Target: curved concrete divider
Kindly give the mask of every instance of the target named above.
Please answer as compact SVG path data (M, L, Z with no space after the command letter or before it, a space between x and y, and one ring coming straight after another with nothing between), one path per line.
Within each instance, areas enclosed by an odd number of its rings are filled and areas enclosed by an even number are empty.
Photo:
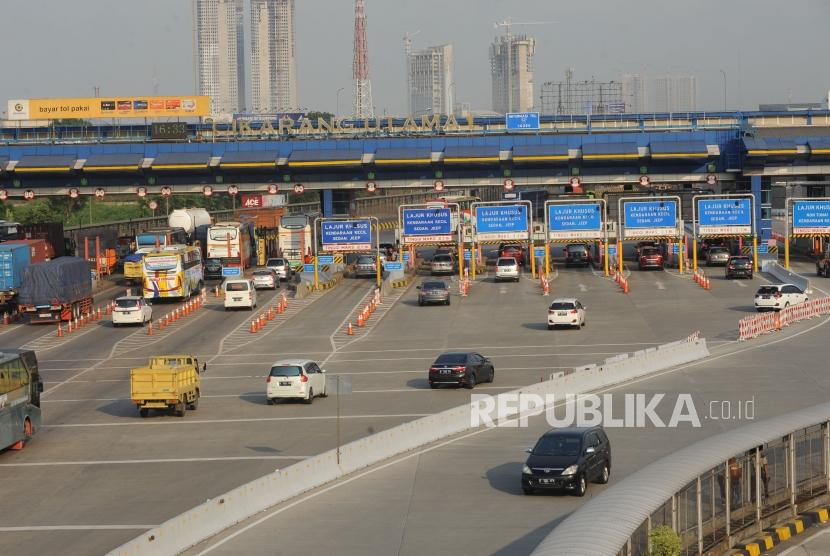
M341 446L339 466L336 450L331 450L250 482L175 517L110 552L111 556L176 554L266 509L349 474L395 456L470 429L473 410L482 411L489 406L481 399L465 405L412 421ZM496 397L507 395L511 400L519 394L585 393L709 356L705 340L694 334L687 339L640 351L609 358L601 365L588 365L552 375L550 380L531 385ZM498 412L493 420L519 416L519 408L508 404L495 403ZM538 407L528 407L527 412L538 412Z
M789 283L798 287L803 291L808 292L810 288L810 279L786 269L777 262L773 261L765 261L762 265L762 271L770 274L783 283Z
M540 544L532 553L533 556L615 556L623 549L635 533L652 515L692 481L735 456L790 435L795 431L826 423L830 417L830 403L824 403L787 414L757 422L705 439L661 459L634 473L592 499L560 523Z

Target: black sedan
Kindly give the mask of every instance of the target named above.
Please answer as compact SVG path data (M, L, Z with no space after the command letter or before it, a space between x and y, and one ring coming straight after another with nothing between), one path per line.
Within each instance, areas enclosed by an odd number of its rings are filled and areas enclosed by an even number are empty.
M742 276L751 279L753 278L753 259L747 256L731 256L726 263L725 274L726 279L730 279Z
M429 369L429 383L431 388L436 388L442 384L462 386L468 389L474 388L477 383L486 382L491 383L494 379L494 368L492 362L487 358L475 352L445 352L438 357Z
M446 283L442 281L426 281L418 287L418 303L420 307L426 304L440 303L446 305L450 305L450 294L449 289Z
M551 430L543 435L532 449L528 450L530 454L522 470L521 484L524 494L530 494L543 490L565 490L577 496L583 496L587 489L587 483L592 481L602 484L609 482L611 467L611 451L610 442L602 427L571 427Z
M222 271L222 267L221 260L216 258L209 258L204 261L204 280L223 280Z

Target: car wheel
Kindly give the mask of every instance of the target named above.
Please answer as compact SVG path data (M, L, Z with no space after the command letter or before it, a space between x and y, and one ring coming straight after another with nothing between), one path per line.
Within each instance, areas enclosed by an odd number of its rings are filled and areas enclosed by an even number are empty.
M586 322L583 318L583 321L581 323L581 327L584 327L586 324Z
M494 368L491 368L490 374L488 379L487 382L489 383L493 383L494 381L494 377L495 373Z
M472 389L475 387L476 383L476 378L474 373L471 373L468 379L464 384L465 389Z
M139 408L139 413L140 417L144 418L148 417L149 413L149 409L145 408L141 408L140 410Z
M200 396L198 390L193 401L189 404L187 408L190 410L194 411L198 409L199 399Z
M267 396L266 401L268 405L274 405L275 401L273 398L268 398Z
M602 484L607 484L610 478L610 468L607 462L603 466L603 468L599 478L598 477L597 483Z
M553 330L554 326L551 324L547 324L547 330Z
M514 280L514 282L519 282L520 278L518 277L517 276Z
M525 495L533 495L535 492L534 488L522 486L522 490Z
M579 476L576 490L574 491L574 495L578 497L582 497L585 495L587 488L587 483L584 474Z
M309 392L307 397L304 401L305 404L312 404L314 399L313 389L309 389Z
M423 306L425 304L420 300L418 300L418 304L419 306Z
M429 384L431 389L436 389L438 388L438 384L434 383L435 382L430 382Z
M445 301L445 305L449 306L451 302L450 303L450 299L448 299Z

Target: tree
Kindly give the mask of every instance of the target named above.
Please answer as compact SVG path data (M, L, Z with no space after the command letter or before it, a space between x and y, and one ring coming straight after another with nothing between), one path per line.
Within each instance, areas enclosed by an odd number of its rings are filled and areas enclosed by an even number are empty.
M14 205L12 207L13 219L22 224L36 224L54 222L59 222L63 220L63 214L58 210L56 210L49 198L42 198Z
M309 120L315 125L320 117L321 118L328 122L332 122L335 117L333 113L328 112L316 111L312 111L307 113L305 117Z
M53 121L52 124L55 127L75 127L88 126L92 124L89 121L81 119L73 118L65 118L63 119L58 119Z
M680 538L674 530L668 526L660 526L649 532L649 539L651 547L649 554L651 556L677 556L681 553L682 546Z

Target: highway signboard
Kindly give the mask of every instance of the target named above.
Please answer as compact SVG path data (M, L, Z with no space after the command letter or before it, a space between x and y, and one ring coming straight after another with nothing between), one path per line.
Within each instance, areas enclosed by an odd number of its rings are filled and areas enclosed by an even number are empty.
M674 237L678 234L677 223L677 215L678 203L674 198L665 200L645 201L626 201L623 205L624 228L623 235L624 239L655 237Z
M242 275L242 269L239 267L222 267L222 277L234 277Z
M453 239L452 212L450 208L436 207L428 208L410 208L402 210L403 238L403 244L423 244L451 242Z
M766 254L769 252L769 248L767 243L759 243L757 247L757 250L759 254Z
M698 235L702 236L713 235L752 235L751 199L747 198L702 198L697 200Z
M403 268L403 263L400 261L390 261L384 263L384 269L388 271L397 270L402 270Z
M408 262L410 259L410 255L408 252L404 252L403 255L403 261Z
M523 113L510 113L506 114L506 126L508 131L515 130L538 130L540 127L540 118L538 112L527 112Z
M326 252L365 251L371 249L371 234L372 228L370 219L362 219L358 220L325 220L321 222L322 250Z
M314 264L304 264L303 267L303 271L306 272L314 272Z
M795 235L826 235L830 234L830 200L797 200L793 201L792 218L792 233Z
M548 229L549 238L553 240L588 239L599 239L603 237L602 222L602 209L599 203L585 202L587 203L572 203L548 204Z
M617 247L614 243L614 245L608 245L608 251L609 257L615 257L617 254Z
M332 255L321 255L317 257L319 265L320 264L333 264L334 262L334 256Z
M475 206L476 237L480 240L516 240L528 238L528 224L527 205L523 204L505 205Z

